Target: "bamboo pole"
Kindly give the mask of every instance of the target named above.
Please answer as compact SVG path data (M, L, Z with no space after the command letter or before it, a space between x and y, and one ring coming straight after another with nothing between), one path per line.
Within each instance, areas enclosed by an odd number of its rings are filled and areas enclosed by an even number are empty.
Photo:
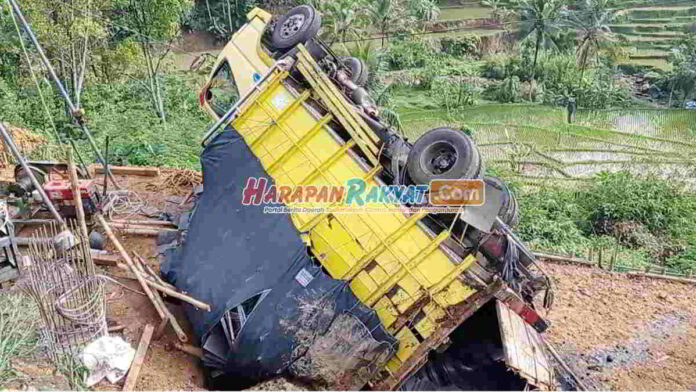
M94 216L103 228L107 236L117 249L127 264L131 271L135 276L146 294L155 307L161 319L162 318L167 318L163 311L159 307L155 299L152 291L146 280L140 275L133 261L111 229L109 225L101 214L97 212Z
M171 226L176 227L176 224L172 222L159 220L120 220L114 219L109 221L111 225L119 224L134 225L151 226Z
M159 292L155 292L154 295L155 299L158 301L169 321L178 338L182 343L186 343L188 341L188 337L181 327L176 319L166 305L161 297ZM144 267L145 263L143 259L136 253L134 252L136 259L139 263L141 272L145 273ZM160 336L163 331L163 328L158 328L157 335Z
M167 231L171 231L169 230L152 229L142 228L125 228L115 227L118 231L124 234L138 235L151 236L157 236L160 232Z
M569 258L564 256L552 255L547 254L539 252L533 252L534 256L538 258L571 263L584 265L591 266L596 266L597 264L593 262L586 260L575 258Z
M152 281L147 280L146 283L158 290L174 298L177 298L190 304L200 309L205 310L209 312L212 310L210 305L174 290L168 288Z
M71 185L76 212L77 217L84 240L88 240L89 235L86 223L81 192L79 188L79 182L73 156L72 150L68 150L68 168Z
M573 378L580 390L584 391L588 391L588 389L560 356L556 351L551 344L547 342L544 338L539 335L542 341L548 350L565 371Z
M165 227L159 226L155 227L151 226L135 224L131 223L124 223L111 221L110 223L111 227L119 229L143 230L149 231L152 230L159 232L162 231L178 231L177 229L169 227Z
M194 298L170 288L172 286L168 284L162 285L146 277L144 278L140 276L151 288L155 289L174 298L176 298L188 303L202 310L211 311L211 307L207 304ZM129 269L128 266L121 263L119 263L118 267L122 269Z

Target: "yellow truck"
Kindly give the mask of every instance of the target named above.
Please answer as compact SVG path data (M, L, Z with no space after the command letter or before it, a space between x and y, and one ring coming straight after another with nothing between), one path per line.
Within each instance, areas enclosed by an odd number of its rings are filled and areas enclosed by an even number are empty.
M436 128L412 143L383 124L365 86L369 79L368 69L360 59L339 57L317 38L322 16L307 5L294 8L278 18L257 7L248 14L248 23L239 29L221 52L199 100L216 121L202 141L207 150L229 131L238 135L278 191L282 186L292 190L278 202L278 194L259 191L256 179L245 184L243 208L268 198L284 208L305 244L310 258L334 280L344 284L362 305L375 313L381 328L394 339L394 350L373 362L368 374L357 382L321 384L326 388L419 389L451 388L486 389L556 388L556 376L540 335L548 326L533 302L538 293L546 292L546 306L552 297L549 278L538 270L533 256L511 231L519 215L517 202L502 181L483 176L483 162L472 139L459 130ZM202 348L219 359L208 361L209 380L225 378L235 355L235 333L256 310L243 304L226 304L219 331L224 331L229 343L216 354L210 328L200 335ZM433 181L460 181L478 189L479 203L463 203L433 211ZM339 197L322 199L291 196L296 189L336 191ZM361 186L383 192L382 197L356 197L346 204L346 194ZM427 200L417 206L413 198L393 197L400 188ZM297 273L296 282L312 280L310 274ZM219 167L221 171L240 171L241 167Z

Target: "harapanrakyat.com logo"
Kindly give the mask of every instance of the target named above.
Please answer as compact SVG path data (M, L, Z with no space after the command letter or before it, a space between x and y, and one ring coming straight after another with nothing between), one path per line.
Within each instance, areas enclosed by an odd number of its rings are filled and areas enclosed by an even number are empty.
M272 207L264 210L271 213L316 212L338 212L343 213L371 211L376 212L382 211L393 212L394 208L428 209L437 212L449 213L463 206L481 206L485 200L485 186L483 181L478 179L442 180L434 180L428 185L382 185L359 178L350 179L343 185L277 185L264 177L249 177L244 187L242 201L242 205Z

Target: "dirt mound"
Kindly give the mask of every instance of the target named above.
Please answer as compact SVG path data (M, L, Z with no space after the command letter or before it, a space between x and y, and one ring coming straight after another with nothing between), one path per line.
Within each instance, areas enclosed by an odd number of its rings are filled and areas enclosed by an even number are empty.
M6 123L2 123L7 127L10 134L18 148L25 156L29 155L39 147L47 142L44 136L37 134L27 129L12 126ZM16 162L10 151L3 141L2 144L3 148L0 154L0 167L5 167Z

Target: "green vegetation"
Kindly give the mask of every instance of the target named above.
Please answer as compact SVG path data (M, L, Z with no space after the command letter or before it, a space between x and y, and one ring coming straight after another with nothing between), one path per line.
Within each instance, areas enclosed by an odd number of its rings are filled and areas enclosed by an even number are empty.
M693 246L696 232L696 195L671 181L653 177L638 177L626 172L600 173L592 183L574 190L557 190L545 188L535 191L522 193L520 201L524 209L519 229L522 238L539 248L565 252L574 252L580 255L586 254L588 249L594 247L617 248L624 257L618 259L620 265L636 267L651 265L663 265L685 272L696 268L696 259Z
M19 294L12 294L4 293L0 295L0 383L7 385L17 375L13 370L11 364L12 360L16 358L29 353L35 348L38 338L38 330L37 326L38 310L33 306L27 306L27 298Z
M246 15L254 7L255 0L237 0L233 1L225 0L207 0L205 1L198 1L190 12L185 18L184 22L188 28L200 31L207 31L214 35L220 41L225 42L229 40L234 32L246 22Z
M448 7L442 7L438 20L459 20L470 19L487 18L491 17L493 13L491 8L485 7L467 7L465 8L461 7L452 6Z
M489 0L467 6L439 5L434 0L308 0L323 14L322 34L339 54L363 58L372 72L367 86L388 123L400 126L411 141L433 127L447 125L470 129L490 169L513 183L520 193L523 207L522 236L539 248L581 252L595 246L617 247L627 256L626 264L662 263L684 270L694 265L694 237L686 209L694 207L691 193L663 179L669 174L683 177L693 169L695 122L692 113L651 108L634 94L637 85L627 75L649 82L653 102L680 107L695 96L694 37L682 29L696 20L691 7L644 7L644 0L617 2L587 0L575 8L560 0ZM224 42L242 23L253 1L114 0L98 3L82 0L66 4L44 0L26 0L27 14L73 96L87 114L87 121L101 146L110 137L110 156L113 163L198 168L200 134L210 122L197 103L202 75L171 71L169 51L182 29L205 30ZM51 143L36 150L34 158L59 157L62 153L56 141L76 140L81 154L92 161L87 145L37 60L36 53L30 46L25 56L8 10L4 5L0 14L0 109L4 121L42 133ZM568 124L565 106L574 97L580 109L575 124ZM72 37L66 33L73 25L81 26ZM629 231L640 234L635 238L624 235ZM627 173L597 175L603 171ZM659 65L659 70L638 64Z

